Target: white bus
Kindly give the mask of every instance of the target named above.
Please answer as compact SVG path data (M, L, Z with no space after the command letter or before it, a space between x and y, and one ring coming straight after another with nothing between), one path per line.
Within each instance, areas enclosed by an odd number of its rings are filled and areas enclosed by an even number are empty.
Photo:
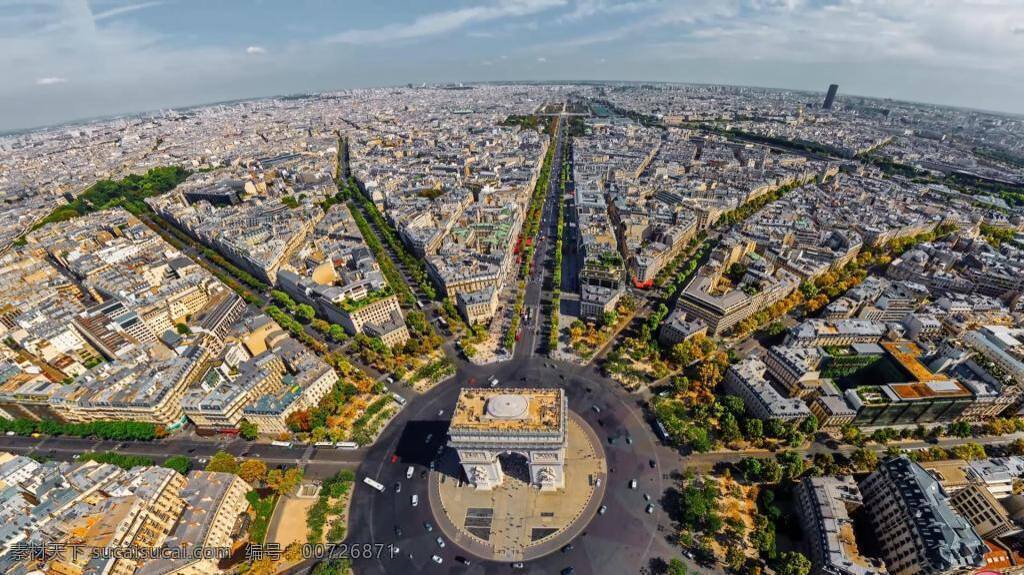
M382 493L384 492L384 486L380 483L368 477L364 477L363 482L367 485Z
M281 447L291 448L293 446L292 442L284 441L273 441L272 440L271 445Z
M406 399L402 397L402 396L398 394L393 392L392 396L395 402L399 404L400 406L404 406L406 402Z
M331 448L335 446L336 445L332 442L326 441L322 441L320 442L316 442L314 443L314 447L321 448Z
M359 448L359 444L355 442L346 441L336 443L336 447L339 449L354 450Z

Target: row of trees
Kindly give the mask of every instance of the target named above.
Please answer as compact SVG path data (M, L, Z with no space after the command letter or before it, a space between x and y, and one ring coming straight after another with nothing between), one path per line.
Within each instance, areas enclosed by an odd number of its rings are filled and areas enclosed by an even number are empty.
M290 334L308 347L321 354L326 353L328 349L325 344L307 332L303 324L296 319L291 315L275 305L269 305L264 308L264 312L282 327L289 331Z
M348 206L364 240L371 251L391 289L395 292L403 306L411 309L415 303L415 298L409 287L404 280L396 265L385 251L382 243L367 221L354 200L349 202ZM357 193L355 197L367 202L369 201Z
M556 226L556 235L554 249L554 270L552 278L553 293L551 302L550 327L548 338L548 345L549 353L557 349L560 329L560 297L562 281L564 218L564 194L566 187L569 170L568 161L564 161L562 166L560 182L560 189L562 193L558 199L558 212Z
M252 486L257 488L265 486L279 495L284 495L292 491L302 482L304 475L301 467L291 467L284 470L277 468L269 469L266 463L258 459L240 459L224 451L218 451L210 459L206 466L205 470L211 472L229 473L238 476Z
M364 211L373 221L376 228L405 268L412 276L414 280L423 293L431 300L438 299L436 290L431 282L430 277L422 260L413 255L381 214L374 203L364 195L358 193L356 197ZM365 239L366 234L360 227Z
M1016 417L1007 418L993 418L980 423L972 423L964 421L954 422L944 426L938 425L927 428L921 425L911 428L907 427L899 429L891 428L879 428L874 430L869 434L865 434L857 427L853 425L846 425L841 429L842 438L845 442L853 445L862 446L870 441L882 445L895 441L904 440L922 440L938 438L944 436L964 438L987 436L998 436L1024 432L1024 418Z
M52 420L45 420L37 421L25 419L16 419L10 420L0 418L0 432L5 433L11 431L18 435L31 435L36 433L51 436L93 437L101 439L123 441L127 440L142 441L149 441L166 435L164 428L151 423L130 421L97 421L85 423L65 423Z
M541 170L532 193L524 225L520 234L520 238L534 238L538 235L544 200L549 187L549 181L555 146L551 144L548 148L542 164ZM524 245L530 242L523 242L520 253L522 260L521 271L517 282L516 301L513 308L513 314L508 331L504 334L503 343L505 348L512 349L515 343L520 324L526 291L526 279L530 274L535 249L533 245ZM553 118L548 126L548 131L553 139L557 130L558 118Z

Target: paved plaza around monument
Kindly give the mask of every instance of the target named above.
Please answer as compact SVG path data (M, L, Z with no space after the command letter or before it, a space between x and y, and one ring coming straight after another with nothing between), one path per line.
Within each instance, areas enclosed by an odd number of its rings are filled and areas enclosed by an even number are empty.
M607 468L601 443L591 427L571 411L568 420L568 445L565 469L565 488L557 491L543 491L527 483L526 460L511 453L501 458L505 479L502 485L490 491L478 490L471 485L453 477L460 477L457 461L447 456L443 466L430 475L430 503L438 524L448 537L472 553L484 558L505 561L528 560L554 551L577 536L597 511L605 487Z

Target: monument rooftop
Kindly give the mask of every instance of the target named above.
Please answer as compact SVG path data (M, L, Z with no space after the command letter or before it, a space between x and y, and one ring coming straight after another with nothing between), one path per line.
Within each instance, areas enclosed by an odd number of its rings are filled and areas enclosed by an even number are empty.
M495 389L491 390L471 389L462 389L451 420L450 432L454 434L461 432L559 432L564 430L565 414L564 392L560 389Z

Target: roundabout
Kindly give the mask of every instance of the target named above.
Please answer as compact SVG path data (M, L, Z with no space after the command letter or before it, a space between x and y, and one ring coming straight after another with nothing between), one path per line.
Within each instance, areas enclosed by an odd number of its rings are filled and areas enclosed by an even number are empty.
M512 563L532 560L558 550L578 536L597 512L604 493L607 469L601 443L596 434L577 414L570 413L568 419L568 445L566 450L564 488L556 490L543 490L531 484L526 458L520 454L510 452L500 457L505 476L502 484L488 490L480 490L458 476L462 468L450 452L429 475L429 501L437 524L451 541L478 558Z
M573 366L539 357L486 368L460 363L455 380L412 399L371 447L358 471L346 543L380 543L393 546L394 553L352 561L356 575L406 574L421 571L431 573L552 575L571 567L575 575L646 573L653 559L673 555L671 524L660 510L654 515L645 510L651 500L657 505L669 483L658 462L660 447L634 398L589 367ZM541 390L564 390L567 406L569 442L566 490L550 492L550 501L541 500L547 493L529 485L528 461L522 454L502 453L498 458L505 476L503 487L477 495L464 472L456 449L448 447L448 434L462 387L471 380L485 381L492 375L509 384L494 391L509 391L512 387ZM588 434L594 455L604 454L593 483L574 504L564 500L562 515L548 516L551 501L576 498L568 494L581 478L589 485L591 471L577 477L572 464L574 433ZM516 498L528 493L535 499L512 514L511 505L489 507L491 494ZM380 493L361 482L366 477L385 485ZM472 498L486 497L486 505L472 503L475 510L494 510L469 513ZM490 529L503 531L481 537L489 521ZM496 516L507 513L500 522Z

